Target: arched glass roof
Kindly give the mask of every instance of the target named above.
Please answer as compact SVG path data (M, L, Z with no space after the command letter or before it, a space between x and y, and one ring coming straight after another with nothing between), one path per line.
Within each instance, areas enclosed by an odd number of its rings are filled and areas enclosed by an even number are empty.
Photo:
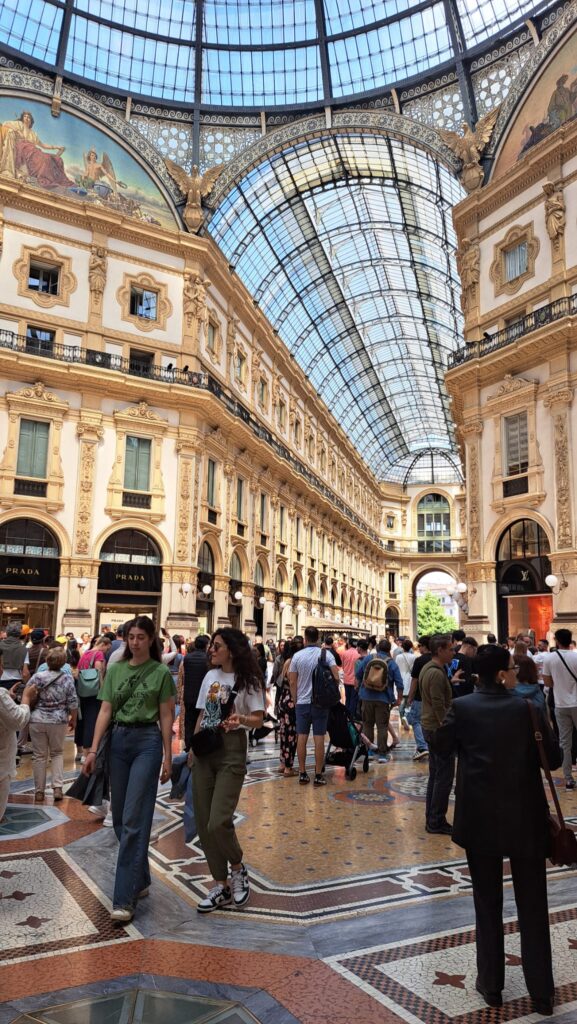
M522 25L525 18L551 6L551 0L536 5L534 0L371 0L27 0L0 0L0 44L64 75L135 96L159 99L169 103L209 108L266 109L347 102L452 67L461 79L466 73L466 56L477 47L487 48L491 40Z
M380 479L411 483L424 472L427 479L446 483L459 477L459 464L444 379L449 354L460 344L462 327L451 208L464 194L456 178L431 155L406 141L380 135L327 132L324 137L304 140L258 164L222 199L207 228L361 456Z

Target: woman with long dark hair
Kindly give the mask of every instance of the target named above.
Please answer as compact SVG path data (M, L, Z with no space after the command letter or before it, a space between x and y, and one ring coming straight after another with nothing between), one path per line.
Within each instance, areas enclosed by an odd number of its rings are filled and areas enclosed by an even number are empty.
M111 721L113 725L110 748L110 779L113 825L120 844L117 863L111 919L120 922L131 921L138 899L148 894L151 881L148 860L148 850L159 777L162 783L170 778L172 762L173 685L169 669L161 663L161 649L153 622L148 616L139 616L127 624L125 632L127 642L122 659L109 667L98 696L101 706L94 733L93 743L83 768L85 775L93 771L97 749Z
M250 896L248 873L242 861L243 854L235 830L233 820L246 772L247 732L262 727L264 712L264 684L263 677L247 638L239 629L223 628L213 634L208 650L210 669L203 681L196 706L201 710L195 729L195 735L210 730L218 739L214 750L201 754L197 744L192 775L194 807L199 837L214 883L207 895L198 905L197 910L204 914L225 906L243 907Z
M432 744L437 752L446 755L456 750L458 761L452 840L465 849L472 882L476 916L477 976L476 988L490 1007L501 1007L505 975L503 912L503 859L509 858L518 914L523 972L534 1010L546 1016L553 1013L554 990L547 900L546 859L549 853L548 808L541 775L540 760L528 702L513 693L517 683L517 667L509 650L493 645L480 646L472 668L479 676L476 692L455 700L442 726L435 732ZM534 702L550 768L554 770L562 764L561 751L547 721L544 709Z

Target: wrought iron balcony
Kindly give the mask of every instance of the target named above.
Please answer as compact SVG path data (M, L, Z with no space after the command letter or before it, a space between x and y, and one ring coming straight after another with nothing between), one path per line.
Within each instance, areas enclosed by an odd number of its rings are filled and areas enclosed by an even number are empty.
M549 304L539 308L493 335L486 335L482 341L469 343L453 352L449 357L448 365L449 369L474 359L483 357L507 346L542 327L555 322L565 317L577 314L577 294L569 297L560 298Z

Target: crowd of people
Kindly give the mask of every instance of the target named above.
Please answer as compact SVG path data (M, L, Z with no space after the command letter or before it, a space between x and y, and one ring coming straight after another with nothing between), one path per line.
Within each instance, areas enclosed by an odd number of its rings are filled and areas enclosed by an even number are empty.
M73 733L81 772L79 793L93 813L112 823L119 843L111 917L116 921L129 921L151 885L148 851L158 784L174 780L173 753L179 742L188 762L197 832L213 881L197 911L207 914L222 907L242 908L250 899L250 882L233 820L246 773L248 747L273 730L279 742L279 773L303 786L311 782L307 766L309 736L313 733L313 787L326 786L325 742L335 701L362 740L367 756L386 766L400 740L391 711L398 707L398 729L413 733L415 761L429 761L424 826L428 834L449 836L465 849L473 886L477 932L478 989L489 1006L501 1006L505 964L502 919L503 858L510 861L519 920L524 973L535 1010L552 1013L553 991L545 867L548 850L548 811L527 699L535 708L551 769L562 767L567 791L576 788L572 770L577 758L577 650L568 629L557 630L553 647L522 634L499 643L492 633L482 645L459 629L450 635L384 639L320 636L316 627L274 644L227 627L191 640L157 631L150 617L140 615L113 632L95 635L47 637L45 630L10 623L0 636L0 819L4 813L18 750L33 753L34 802L44 802L48 764L51 768L53 800L62 800L64 789L63 749L67 733ZM454 820L446 818L457 765Z

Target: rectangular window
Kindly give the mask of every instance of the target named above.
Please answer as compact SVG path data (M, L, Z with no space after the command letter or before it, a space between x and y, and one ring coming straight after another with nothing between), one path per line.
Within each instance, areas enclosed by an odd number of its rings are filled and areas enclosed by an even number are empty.
M216 464L212 459L208 459L207 468L207 503L210 507L214 507L216 503Z
M526 473L528 469L528 428L527 413L523 412L513 416L505 417L504 421L506 466L505 476L512 476Z
M125 491L149 491L150 479L151 440L127 435L126 440L126 449L124 483Z
M395 524L395 520L393 515L387 515L386 519L386 523L387 529L393 529Z
M278 424L280 429L284 431L286 424L286 406L285 402L281 400L278 405Z
M512 281L526 273L528 269L528 253L527 242L523 241L510 249L504 251L503 255L504 259L505 282Z
M281 541L285 542L286 526L286 510L284 506L280 505L279 510L279 536Z
M394 593L396 590L396 576L395 572L388 572L388 588L390 593Z
M216 329L213 323L209 322L207 329L207 348L210 352L214 353L216 349Z
M130 315L149 320L157 320L158 294L154 291L143 289L136 286L131 286L130 295Z
M301 547L301 517L297 516L295 520L295 536L296 546L299 550Z
M21 419L20 429L16 475L22 477L47 478L47 460L50 424L26 419Z
M48 295L58 295L60 268L57 266L31 261L29 269L28 285L28 289Z
M152 370L154 363L154 354L150 352L130 348L129 357L129 370L131 374L139 376L149 376Z
M237 478L236 505L236 516L238 521L243 522L244 520L244 480L240 478Z
M50 355L53 351L55 336L55 332L51 330L39 327L28 325L26 331L26 351L35 354L45 354Z
M260 497L260 526L261 532L266 533L267 531L267 495L263 492L261 492Z

